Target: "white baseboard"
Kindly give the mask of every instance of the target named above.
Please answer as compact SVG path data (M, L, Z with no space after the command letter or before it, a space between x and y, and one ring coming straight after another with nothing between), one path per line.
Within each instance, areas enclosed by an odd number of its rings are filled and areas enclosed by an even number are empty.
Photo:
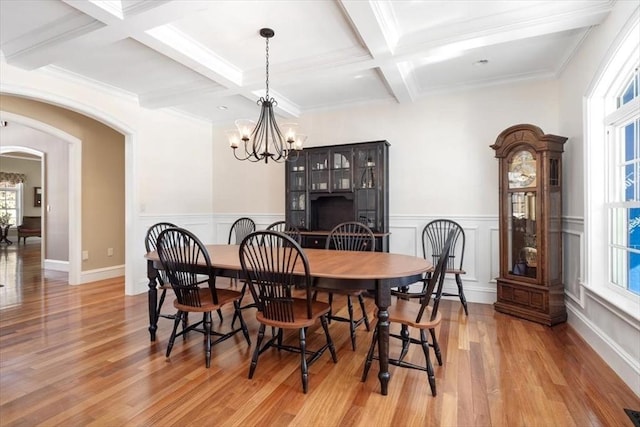
M68 272L69 270L69 262L67 261L53 260L49 259L45 259L44 262L44 268L47 269L57 271Z
M115 266L97 269L86 271L82 271L80 279L79 284L83 284L118 277L125 275L125 265L118 265L120 266Z

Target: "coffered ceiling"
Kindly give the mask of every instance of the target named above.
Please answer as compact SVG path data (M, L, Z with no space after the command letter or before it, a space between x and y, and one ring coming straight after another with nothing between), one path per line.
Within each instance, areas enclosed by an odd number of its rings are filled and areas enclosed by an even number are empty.
M268 26L276 32L269 45L270 93L278 102L278 115L292 118L308 112L375 103L409 103L432 94L515 81L556 78L590 29L603 21L613 6L612 0L493 1L419 0L404 1L328 0L223 1L219 0L0 0L0 60L26 70L39 69L132 97L148 109L168 108L217 124L231 124L235 118L258 118L256 102L265 90L265 43L258 30Z

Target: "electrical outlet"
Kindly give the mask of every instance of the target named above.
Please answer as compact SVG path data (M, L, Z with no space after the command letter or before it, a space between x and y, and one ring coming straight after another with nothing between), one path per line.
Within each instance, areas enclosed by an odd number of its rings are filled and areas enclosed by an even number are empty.
M107 251L107 256L113 256L114 252L113 248L108 248Z
M84 260L88 260L89 259L89 255L88 251L84 250L86 251L82 251L82 258L83 262Z

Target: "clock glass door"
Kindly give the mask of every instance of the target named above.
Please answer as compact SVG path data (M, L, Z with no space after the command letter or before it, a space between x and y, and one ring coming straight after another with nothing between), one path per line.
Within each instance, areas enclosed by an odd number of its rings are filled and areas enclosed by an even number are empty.
M510 269L509 273L513 275L533 278L537 277L538 252L537 243L536 212L536 191L518 191L509 193L510 202L509 205L509 215L508 252Z

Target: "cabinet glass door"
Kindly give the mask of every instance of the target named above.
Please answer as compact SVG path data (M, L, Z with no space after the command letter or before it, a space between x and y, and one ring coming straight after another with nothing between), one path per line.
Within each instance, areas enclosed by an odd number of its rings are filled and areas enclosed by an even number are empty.
M331 169L331 186L333 191L351 191L352 182L351 165L351 150L340 150L334 149L331 153L332 160Z
M289 223L300 228L305 228L307 219L307 195L306 191L307 187L306 176L306 156L300 156L297 160L287 165L288 169L288 179L289 183L288 187L287 200L289 217L286 219Z
M532 191L524 192L525 191L509 193L509 214L508 253L509 273L513 275L533 278L537 278L538 256L536 218L536 192Z
M354 184L356 195L356 219L370 227L372 230L377 231L382 229L382 220L378 214L381 210L379 206L381 202L379 175L380 168L379 163L380 158L377 146L365 146L356 148L354 157L355 165L353 166L354 172Z
M310 191L329 191L329 169L330 165L329 160L329 150L324 151L318 151L309 154L309 166L310 172L309 176L310 182Z

